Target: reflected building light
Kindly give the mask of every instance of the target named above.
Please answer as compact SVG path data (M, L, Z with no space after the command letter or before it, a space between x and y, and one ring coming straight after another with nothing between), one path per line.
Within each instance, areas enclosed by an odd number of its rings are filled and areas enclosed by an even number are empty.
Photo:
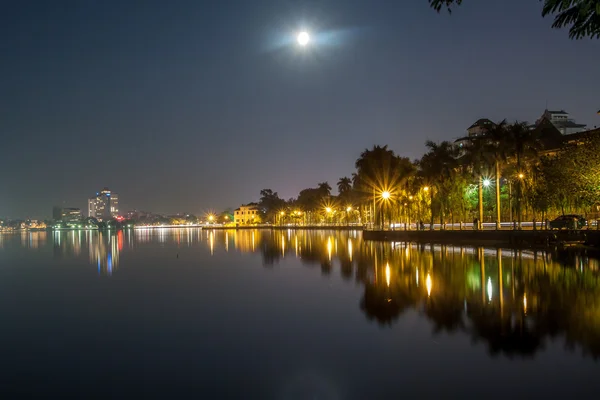
M488 295L488 301L491 302L492 300L492 284L491 277L488 277L487 289Z
M350 238L348 240L348 253L349 259L352 263L352 252L353 254L352 242Z
M295 247L296 257L297 259L299 255L298 252L298 238L296 234L295 236Z
M419 286L419 270L417 266L416 271L416 284L418 288Z
M332 258L332 246L331 237L329 237L327 241L328 258L330 262Z
M523 299L524 313L527 314L527 299L526 294L525 292Z
M390 279L391 273L389 263L386 263L385 273L386 277L386 283L389 288L390 285Z
M254 253L255 249L255 233L256 232L252 231L251 240L252 250Z
M228 251L228 247L229 241L228 237L228 233L226 230L225 235L225 249L227 253Z
M214 235L212 230L210 233L209 231L209 243L211 256L214 255Z
M426 287L427 289L428 297L430 297L432 286L432 280L430 275L428 272L426 279Z
M285 257L285 237L282 233L281 238L281 244L282 252L282 256ZM289 234L289 231L288 232Z

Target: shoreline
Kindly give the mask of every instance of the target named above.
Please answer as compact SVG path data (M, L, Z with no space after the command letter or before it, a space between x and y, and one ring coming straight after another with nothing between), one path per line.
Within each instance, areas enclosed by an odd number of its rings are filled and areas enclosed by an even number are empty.
M513 231L493 230L495 231L449 230L433 231L429 230L421 231L378 231L364 230L363 235L363 241L391 241L459 245L508 246L526 248L544 248L573 245L582 246L600 246L600 231L592 230L575 230L553 231L549 230Z

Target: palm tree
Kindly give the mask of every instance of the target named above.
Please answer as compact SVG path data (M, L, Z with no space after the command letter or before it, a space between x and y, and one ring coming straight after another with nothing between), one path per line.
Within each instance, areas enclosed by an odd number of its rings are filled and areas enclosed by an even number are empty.
M433 226L435 209L434 199L440 214L440 223L443 224L444 208L444 204L447 203L448 196L447 189L447 183L452 180L457 170L458 164L459 149L448 141L444 141L439 144L431 141L426 141L426 147L430 150L419 160L420 172L425 181L430 183L431 197L431 226ZM434 196L434 187L436 188L437 196Z
M490 164L492 163L490 159L490 148L488 139L485 137L478 137L472 139L467 145L461 160L463 165L469 168L471 172L477 180L478 184L478 198L479 220L479 224L481 224L483 220L483 188L484 180L483 175L488 169ZM480 225L476 228L479 229Z
M507 148L510 153L514 155L514 159L518 176L517 193L517 212L519 228L521 225L521 208L524 172L524 164L527 162L535 162L539 157L538 155L541 148L538 132L530 128L526 122L515 122L507 127Z
M352 189L352 180L347 177L343 177L339 179L337 183L338 191L340 195L343 195L348 192Z
M488 139L489 152L494 163L495 175L496 208L497 219L496 224L497 229L500 229L501 219L501 199L500 201L501 189L500 181L501 175L501 166L505 164L511 151L511 147L508 140L507 123L505 119L487 130L486 136Z
M411 161L407 158L399 157L386 146L375 146L371 149L367 149L361 153L360 157L356 161L355 166L357 171L353 178L354 188L362 194L363 204L372 203L372 223L375 224L375 215L377 199L377 193L381 193L386 191L393 192L395 198L405 188L408 178L414 174L415 168ZM381 213L380 220L383 223L384 218L383 211L386 201L380 209Z
M330 195L332 189L328 182L322 182L320 183L319 183L317 188L323 195L323 197L331 196Z

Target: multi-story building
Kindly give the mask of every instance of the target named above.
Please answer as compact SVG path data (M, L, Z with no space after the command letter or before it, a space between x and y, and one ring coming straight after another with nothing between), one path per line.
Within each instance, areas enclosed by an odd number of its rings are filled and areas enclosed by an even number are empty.
M96 196L88 199L88 216L100 220L104 220L117 217L119 212L118 205L118 194L110 191L106 186L102 191L96 193Z
M54 221L58 221L62 219L62 207L58 206L53 206L53 219Z
M234 211L234 222L238 225L242 225L257 224L261 222L261 213L260 209L257 205L251 204L243 205Z
M80 209L78 208L63 208L61 211L61 220L64 222L76 222L81 220L82 218L82 214Z
M487 118L483 118L478 120L470 126L467 130L467 136L465 136L455 140L455 145L461 148L466 147L474 138L478 137L483 136L488 133L489 130L496 126L496 124Z
M467 133L469 137L480 136L484 135L492 128L496 126L496 124L487 118L483 118L478 120L467 129Z
M562 135L567 135L582 132L586 130L586 124L577 124L574 119L570 118L569 113L563 110L555 111L545 110L543 114L536 122L536 126L540 125L544 120L551 122Z

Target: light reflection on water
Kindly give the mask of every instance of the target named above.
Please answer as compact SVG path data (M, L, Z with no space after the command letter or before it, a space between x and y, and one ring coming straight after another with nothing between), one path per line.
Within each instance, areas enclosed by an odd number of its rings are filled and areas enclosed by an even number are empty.
M259 256L264 268L271 270L291 270L295 268L302 272L311 269L328 281L342 282L343 287L357 289L357 296L343 304L344 309L358 314L361 324L352 327L359 332L365 324L382 332L392 332L401 325L403 331L410 330L411 317L427 322L433 334L468 337L473 344L483 344L487 354L509 358L535 359L551 347L566 348L570 353L595 362L600 356L600 276L598 259L588 254L566 251L540 251L395 243L363 242L360 232L244 230L205 230L193 229L154 229L111 232L74 231L53 233L37 232L26 235L0 235L2 251L16 245L39 252L46 248L51 250L56 260L78 260L102 277L93 281L114 282L119 275L126 272L129 260L144 254L166 254L173 260L181 254L188 258L198 256L198 268L207 266L206 259L241 263L251 255ZM300 317L302 330L318 321L314 318ZM293 313L301 313L302 304L294 304ZM203 313L185 318L200 321ZM321 301L331 301L321 294L314 297ZM200 279L196 291L205 290ZM240 294L246 303L246 292ZM168 298L177 295L168 291ZM385 340L385 333L377 339ZM278 353L284 349L273 347Z
M212 257L218 253L234 251L242 253L260 252L265 267L273 267L289 256L299 259L301 263L320 266L322 274L327 275L336 270L344 280L353 280L364 286L364 292L360 305L366 316L384 326L392 324L408 309L420 310L432 320L436 330L464 330L476 336L489 335L491 352L531 354L541 347L544 336L563 332L568 346L578 345L595 357L600 356L600 284L597 259L576 253L408 244L363 242L359 232L239 230L155 229L107 233L103 232L64 232L53 234L55 256L78 256L86 248L90 264L96 266L100 275L113 275L120 267L120 254L135 246L173 242L178 247L207 246ZM36 239L22 238L22 246L37 247L42 240L39 234ZM420 275L424 281L424 286L419 285Z

